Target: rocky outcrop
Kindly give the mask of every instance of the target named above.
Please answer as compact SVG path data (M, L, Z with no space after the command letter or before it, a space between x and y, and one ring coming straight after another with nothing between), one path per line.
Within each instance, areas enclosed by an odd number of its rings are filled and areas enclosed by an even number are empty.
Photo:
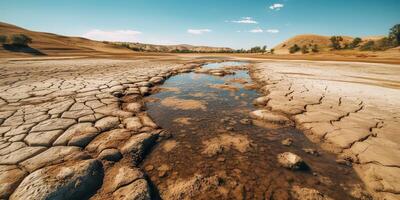
M103 170L101 162L97 160L83 160L85 161L74 162L51 166L40 169L28 175L20 184L10 197L10 200L19 199L81 199L86 197L95 191L101 185L101 181L103 177Z

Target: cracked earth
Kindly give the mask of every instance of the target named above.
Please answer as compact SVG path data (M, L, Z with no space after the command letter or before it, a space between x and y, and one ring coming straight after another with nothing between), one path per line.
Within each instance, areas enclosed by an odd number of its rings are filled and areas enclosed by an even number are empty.
M0 74L0 199L150 199L152 187L139 165L153 145L170 135L154 122L145 110L143 97L149 94L154 86L162 83L172 75L191 71L197 65L184 61L138 60L84 59L72 60L22 61L10 61L1 63ZM272 61L256 62L250 69L250 74L257 83L264 96L259 99L264 109L287 116L310 140L336 155L338 164L350 163L375 199L400 199L400 67L393 65L329 62ZM217 180L207 180L199 180L210 182Z
M268 62L257 64L252 70L253 77L262 85L265 107L273 111L287 115L296 123L296 127L303 131L310 140L320 144L324 149L337 154L338 158L337 163L350 162L370 191L376 199L400 199L400 99L400 67L393 65L354 63L325 62Z

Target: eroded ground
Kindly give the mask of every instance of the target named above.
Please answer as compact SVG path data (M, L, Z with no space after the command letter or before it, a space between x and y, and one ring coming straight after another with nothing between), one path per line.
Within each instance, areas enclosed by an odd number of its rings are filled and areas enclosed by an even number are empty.
M150 96L152 100L146 104L150 116L164 129L171 133L171 137L157 145L144 161L142 167L158 190L159 197L163 199L291 199L296 197L296 188L316 193L309 198L329 199L330 196L339 199L353 199L352 193L364 186L351 167L337 164L334 156L322 150L307 140L304 135L291 126L282 125L268 126L264 128L253 125L249 113L257 108L251 103L258 95L257 91L249 87L253 82L245 70L234 70L235 74L222 77L193 72L174 76L166 81L158 93ZM277 161L277 155L287 151L294 152L305 160L310 169L302 170L288 170L279 165ZM280 142L285 140L291 140L292 144L284 145ZM228 66L224 63L211 64L211 66ZM168 90L168 88L178 88L178 90ZM307 197L302 193L300 199ZM192 95L200 93L204 95Z
M400 99L399 91L400 67L393 65L325 62L275 61L259 62L250 67L251 76L257 81L258 94L243 70L241 78L230 75L235 68L225 71L203 71L189 59L182 61L172 59L164 60L155 59L149 60L73 59L70 60L10 61L1 63L0 76L0 199L146 199L162 197L166 199L205 198L256 198L301 199L306 196L329 199L368 198L369 193L376 199L399 199L400 189L399 127ZM308 166L309 170L288 170L277 163L277 155L283 152L292 152L300 156ZM178 84L167 85L181 76L185 77L192 83L207 82L193 85L202 89L196 91L187 91ZM258 118L253 125L249 124L249 117ZM166 85L155 87L170 77ZM263 97L256 99L256 108L250 103L259 96ZM157 93L145 98L152 91ZM308 139L298 129L304 131Z

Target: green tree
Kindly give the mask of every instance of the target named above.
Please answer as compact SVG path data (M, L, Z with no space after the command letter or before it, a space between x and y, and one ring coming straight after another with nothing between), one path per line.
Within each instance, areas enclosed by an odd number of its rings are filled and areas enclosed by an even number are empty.
M374 50L375 46L375 42L371 40L369 41L364 44L360 46L360 50L363 51L369 51Z
M270 53L273 54L274 54L275 49L274 51L274 49L270 49Z
M301 49L300 48L297 44L294 44L293 46L289 48L289 52L292 54L297 52Z
M4 35L0 35L0 44L3 44L7 42L7 36Z
M349 48L353 49L354 48L358 47L359 45L362 41L362 39L358 37L356 37L356 39L355 37L349 46Z
M267 46L265 44L262 48L262 53L265 53L267 48Z
M391 39L397 47L398 46L400 45L400 24L397 24L393 26L390 30L389 35L389 39Z
M15 34L11 36L11 44L17 46L28 46L29 43L32 43L32 39L29 37L23 34Z
M340 44L343 40L344 39L340 36L332 36L330 39L332 48L336 50L342 49L341 48Z

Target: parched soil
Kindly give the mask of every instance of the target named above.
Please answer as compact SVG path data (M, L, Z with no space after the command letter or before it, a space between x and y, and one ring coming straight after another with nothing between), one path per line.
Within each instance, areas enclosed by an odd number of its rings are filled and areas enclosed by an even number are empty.
M99 59L25 60L2 60L0 71L0 199L157 199L260 199L264 198L279 199L369 199L400 199L400 128L400 69L399 65L335 62L281 61L253 60L249 68L251 78L255 81L220 77L217 82L202 85L202 91L189 91L176 87L157 88L177 75L193 72L202 62L215 62L214 58L192 58L185 56L177 57L171 55L167 58L147 58L133 60ZM310 168L306 171L298 171L284 168L277 161L277 155L283 152L296 153ZM255 110L262 110L273 113L254 121L250 120L250 113ZM210 75L191 74L194 81ZM259 96L263 97L253 106L252 101ZM169 111L163 109L155 110L160 105Z

